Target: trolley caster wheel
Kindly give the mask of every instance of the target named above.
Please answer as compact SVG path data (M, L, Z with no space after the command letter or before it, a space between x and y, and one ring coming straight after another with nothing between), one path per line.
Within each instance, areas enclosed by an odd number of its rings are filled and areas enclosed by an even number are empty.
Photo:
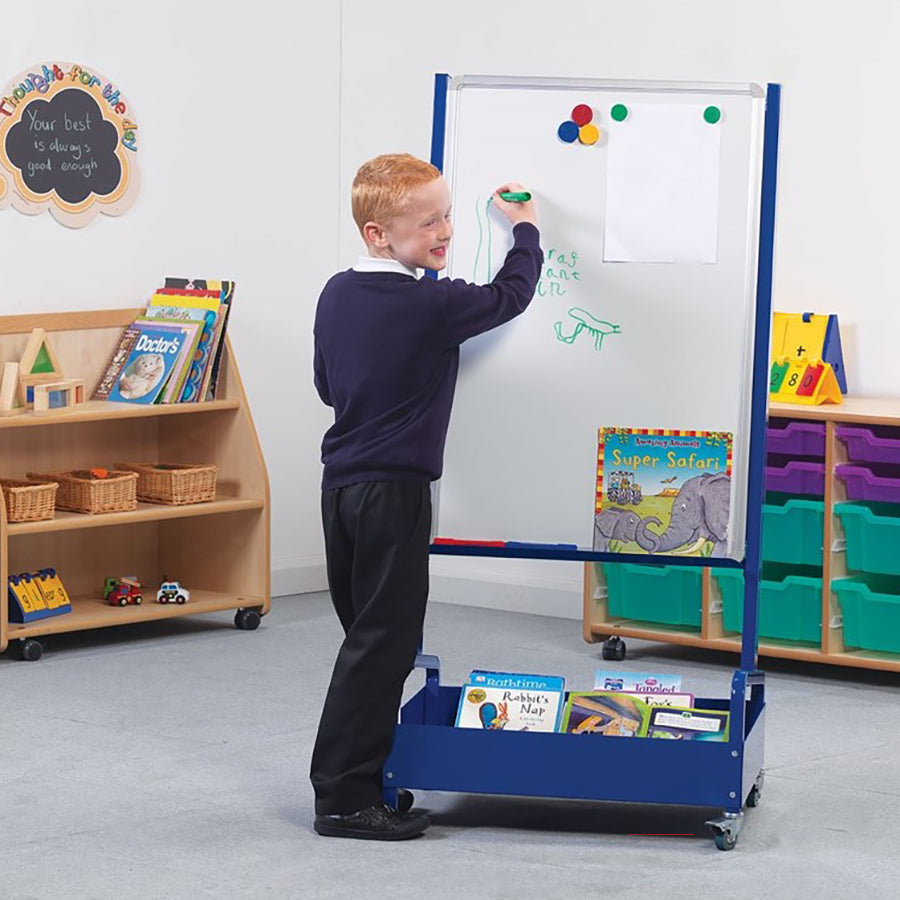
M715 841L717 849L724 851L731 850L736 846L737 836L725 833L715 834Z
M746 799L746 806L749 808L754 808L759 805L763 786L763 774L762 771L751 789Z
M707 821L706 824L712 831L716 846L720 850L725 851L732 850L736 845L743 822L744 816L743 812L735 813L725 812L721 818Z
M397 789L397 797L396 808L399 813L404 814L408 812L412 807L414 803L414 796L410 791L403 789Z
M19 644L17 651L18 659L25 661L36 661L41 658L43 651L43 645L38 641L34 639L24 639Z
M255 609L242 609L237 610L234 620L235 627L241 630L245 630L250 631L255 630L259 627L261 620L260 614Z
M614 636L609 638L603 643L602 650L602 658L606 660L613 660L620 661L626 659L626 644L621 638Z

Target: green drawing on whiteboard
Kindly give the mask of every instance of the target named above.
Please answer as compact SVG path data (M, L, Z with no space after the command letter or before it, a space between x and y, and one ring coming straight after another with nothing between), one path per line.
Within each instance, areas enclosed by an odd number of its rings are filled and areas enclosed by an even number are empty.
M486 262L486 277L483 283L490 282L492 277L492 238L491 221L489 213L492 197L489 197L484 206L484 213L485 225L482 224L481 209L481 200L480 196L476 198L475 210L478 227L478 239L473 270L473 282L480 283L478 276L479 259L484 241L484 232L486 227L487 233Z
M603 320L599 320L586 310L578 307L574 307L568 310L568 315L577 323L573 333L568 336L562 336L562 322L556 322L554 326L558 340L571 345L584 329L594 338L594 346L596 351L601 351L603 339L607 334L618 334L622 332L619 326Z

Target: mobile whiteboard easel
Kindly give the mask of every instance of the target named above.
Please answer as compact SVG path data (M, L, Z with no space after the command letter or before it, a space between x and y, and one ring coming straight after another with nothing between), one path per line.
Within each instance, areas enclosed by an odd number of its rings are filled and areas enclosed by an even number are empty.
M388 803L400 788L722 807L722 817L708 822L720 850L733 848L743 821L743 805L755 806L761 792L765 717L764 676L757 668L757 623L780 86L661 82L520 78L437 75L435 85L432 162L447 173L453 192L457 233L448 270L453 276L486 281L511 240L492 230L484 196L513 170L522 181L549 189L542 202L542 244L581 253L580 296L600 298L621 326L575 357L561 328L558 343L544 338L562 306L549 303L552 278L545 273L542 298L515 322L465 344L436 520L438 534L460 539L514 541L521 546L434 545L431 552L458 555L731 567L743 570L746 582L741 667L732 674L730 699L696 698L695 706L731 712L728 743L593 739L564 734L488 732L452 728L461 688L440 684L438 657L420 654L417 665L426 669L426 686L403 707L384 781ZM667 428L715 428L735 435L729 550L723 558L628 555L593 551L582 498L597 456L585 435L601 425L645 426ZM665 164L667 153L682 155L673 194L684 207L683 228L671 202L648 215L659 197L636 195L657 163L639 158L645 150ZM547 132L581 103L599 114L601 141L579 145ZM640 372L649 368L628 333L637 333L667 373L662 397ZM685 115L701 116L710 131L684 130ZM608 372L617 359L629 378L616 383ZM575 394L594 383L607 385L607 392ZM701 163L684 179L694 156ZM653 143L669 134L672 144ZM651 220L667 227L643 228ZM594 210L604 210L598 227Z

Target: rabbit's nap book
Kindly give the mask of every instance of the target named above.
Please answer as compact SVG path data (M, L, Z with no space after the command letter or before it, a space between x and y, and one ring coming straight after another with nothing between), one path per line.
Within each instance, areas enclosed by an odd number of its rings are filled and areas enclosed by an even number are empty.
M553 732L557 729L564 702L565 679L561 677L493 672L475 670L470 675L468 683L461 688L456 727L496 730Z

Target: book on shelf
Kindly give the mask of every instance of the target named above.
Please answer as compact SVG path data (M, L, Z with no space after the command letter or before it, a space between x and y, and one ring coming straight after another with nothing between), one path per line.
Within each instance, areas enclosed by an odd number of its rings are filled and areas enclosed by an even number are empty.
M109 399L110 394L127 362L136 341L141 332L133 324L124 329L103 373L100 378L91 396L92 400L104 401Z
M461 687L455 727L489 730L552 732L557 730L564 703L565 681L564 677L474 670L469 677L468 683Z
M202 399L201 388L207 369L211 365L214 352L219 316L218 309L178 305L180 297L173 291L171 296L167 292L166 297L174 305L148 305L145 317L175 321L196 321L202 323L202 330L192 356L191 363L184 379L180 397L177 402L196 402ZM154 297L159 297L163 294L159 290Z
M164 329L174 333L180 332L185 335L185 340L165 384L156 401L160 403L174 403L179 401L183 385L186 379L192 363L195 351L199 343L204 325L204 321L161 319L145 316L141 316L136 320L136 324L151 323L152 327L158 329Z
M225 335L235 289L235 281L206 279L194 279L175 277L166 277L164 287L157 292L163 296L170 291L197 291L218 292L220 306L212 349L211 364L206 367L200 390L200 400L215 399L222 357L225 344Z
M606 736L641 737L646 736L652 708L640 697L634 694L610 691L592 691L588 692L570 692L560 730L572 734L597 734Z
M148 404L155 403L162 393L177 361L182 357L183 349L188 337L184 329L139 321L133 326L140 331L117 380L109 394L109 401Z
M676 708L656 707L651 709L647 732L649 738L687 740L728 742L730 712L690 708L681 709Z
M682 676L655 673L597 670L595 673L594 690L600 690L647 694L670 694L681 693Z

